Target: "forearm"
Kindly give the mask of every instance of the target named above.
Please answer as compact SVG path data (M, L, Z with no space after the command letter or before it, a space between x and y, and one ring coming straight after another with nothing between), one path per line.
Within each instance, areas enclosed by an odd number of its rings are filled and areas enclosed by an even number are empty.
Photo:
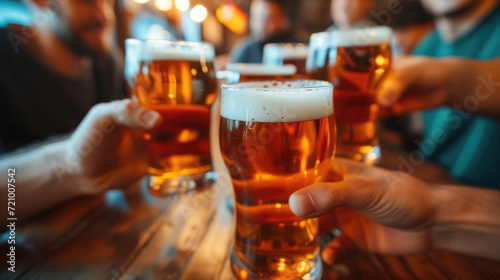
M447 105L454 109L460 110L470 114L478 114L500 120L500 59L484 61L478 60L472 60L456 58L448 58L441 61L450 72L450 79L448 93L449 96Z
M436 195L438 203L434 224L431 229L435 249L443 249L461 253L468 254L491 259L500 260L500 191L485 189L468 187L452 186L443 186L436 189Z
M67 141L61 141L52 143L22 153L4 157L0 161L0 182L4 182L0 186L4 200L0 205L5 205L1 212L6 214L7 208L7 197L8 177L7 170L11 168L15 169L15 182L11 185L15 185L15 216L20 219L31 216L78 195L78 188L75 187L75 179L72 173L74 169L68 164L66 148Z

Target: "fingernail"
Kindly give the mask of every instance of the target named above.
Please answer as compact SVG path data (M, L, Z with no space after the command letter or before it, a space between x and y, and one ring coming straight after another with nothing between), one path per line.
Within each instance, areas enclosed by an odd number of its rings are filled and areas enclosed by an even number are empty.
M299 208L297 212L299 212L299 216L304 216L302 217L308 216L314 214L317 210L315 206L314 202L311 197L308 193L298 192L300 193L294 193L290 198L290 203L294 205Z
M159 117L159 115L157 112L153 111L146 111L142 114L141 119L142 121L145 125L149 126L153 126L155 124Z

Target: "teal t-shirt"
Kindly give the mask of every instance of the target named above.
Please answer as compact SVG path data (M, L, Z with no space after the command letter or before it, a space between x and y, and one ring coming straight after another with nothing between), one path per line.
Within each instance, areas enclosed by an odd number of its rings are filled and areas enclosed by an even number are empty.
M457 104L456 108L444 107L423 112L424 129L422 141L420 145L420 152L427 158L446 168L454 178L471 185L490 187L500 189L500 122L491 118L475 115L465 108L473 108L473 103L467 104L465 99L462 104ZM414 51L414 55L425 55L435 57L456 56L477 59L490 59L500 57L500 5L480 22L477 26L454 42L445 42L436 30L427 36ZM497 95L500 89L490 93ZM489 77L483 77L486 81ZM479 86L479 76L477 80Z

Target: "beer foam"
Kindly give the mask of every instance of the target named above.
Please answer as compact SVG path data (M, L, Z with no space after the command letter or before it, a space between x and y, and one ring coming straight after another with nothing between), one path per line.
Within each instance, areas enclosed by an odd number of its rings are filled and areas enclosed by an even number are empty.
M306 58L308 54L309 48L308 46L301 43L269 43L264 46L264 51L263 58L266 63L271 62L275 59L302 59Z
M284 59L302 59L307 58L309 47L307 46L300 48L295 48L289 51L285 51L284 54Z
M241 75L256 75L263 76L284 75L294 75L296 72L296 67L293 65L269 66L270 65L251 63L228 63L226 66L226 70L239 73Z
M214 47L208 43L174 41L154 40L141 41L134 39L126 39L127 47L133 46L137 47L136 52L139 57L139 60L145 61L160 60L175 60L198 61L203 58L207 61L213 61L215 57Z
M363 28L355 29L344 31L333 31L332 36L332 40L331 44L338 47L363 46L379 45L386 44L390 44L392 40L392 29L388 27L375 27L371 28Z
M231 120L264 122L293 122L313 120L330 116L334 113L333 100L333 85L324 81L302 80L295 81L269 81L247 82L232 84L227 84L222 86L221 110L221 116Z

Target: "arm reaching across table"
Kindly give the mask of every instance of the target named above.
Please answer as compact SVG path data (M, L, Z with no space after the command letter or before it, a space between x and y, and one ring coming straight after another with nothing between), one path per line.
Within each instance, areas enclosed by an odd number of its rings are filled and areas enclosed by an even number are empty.
M420 56L422 57L398 57L394 58L393 70L382 83L378 96L379 103L384 107L391 107L393 113L400 114L411 111L429 109L441 106L446 106L469 113L487 116L499 120L500 118L500 76L500 59L483 61L453 57L438 59Z
M145 149L144 130L152 128L160 122L160 117L156 112L147 110L129 99L114 102L98 104L93 107L69 139L51 143L23 151L5 155L0 160L0 179L3 183L8 181L8 168L15 168L16 172L15 181L15 196L18 203L15 213L16 217L27 217L47 209L57 204L80 195L98 193L108 189L129 185L146 174L147 162ZM1 190L7 199L7 184L3 184Z

